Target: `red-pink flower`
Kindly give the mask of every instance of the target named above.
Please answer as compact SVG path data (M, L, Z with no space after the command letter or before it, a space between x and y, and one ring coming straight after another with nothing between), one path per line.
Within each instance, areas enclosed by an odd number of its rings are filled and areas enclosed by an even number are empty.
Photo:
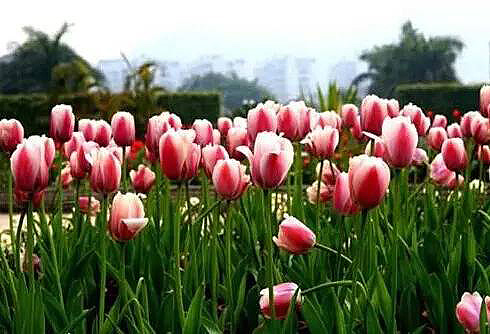
M314 246L316 242L316 236L310 229L295 217L289 216L280 223L279 228L278 236L273 238L274 243L279 247L293 254L304 254L310 251Z
M361 119L361 126L362 130L376 135L381 135L382 125L384 121L388 114L387 105L386 100L381 99L375 95L367 95L363 100L361 106L360 115Z
M445 129L441 127L435 127L430 129L428 134L427 137L427 143L432 149L439 152L444 141L448 139L447 133Z
M217 121L217 126L219 131L223 137L224 138L227 136L229 129L233 127L233 123L231 119L227 117L219 117Z
M22 191L16 187L15 187L13 191L15 202L19 205L25 206L24 205L28 204L30 194L26 192ZM36 192L32 195L32 199L33 207L36 209L40 208L43 198L44 200L44 196L45 190L40 190L42 191Z
M387 108L388 116L392 118L399 116L400 112L400 109L398 100L394 99L389 99L391 100L387 100Z
M334 191L334 185L330 184L327 184L322 181L320 183L320 189L318 194L318 181L314 181L311 186L306 189L307 198L310 203L313 204L321 203L325 203L329 202L332 198Z
M95 197L81 196L78 199L79 203L79 207L81 212L86 214L90 216L95 216L99 211L100 213L100 203Z
M169 179L179 181L188 180L196 176L201 156L201 150L198 144L193 143L196 135L194 130L180 130L176 131L171 129L160 137L159 150L160 162L162 170Z
M208 145L204 147L203 146L201 156L202 154L202 163L205 172L208 177L212 176L214 168L216 164L219 160L228 159L229 157L228 153L224 147L220 145Z
M213 184L218 195L227 200L234 200L240 197L246 190L250 182L250 177L245 173L246 167L238 161L234 159L222 159L218 160L213 170L212 177Z
M69 187L73 180L70 169L70 166L68 165L61 170L61 179L62 187L66 189L67 188Z
M342 120L340 116L334 111L326 111L321 113L315 112L310 113L310 125L311 131L319 127L322 128L329 126L338 130L341 131L342 124Z
M481 116L477 116L472 119L471 126L471 131L473 138L477 144L482 145L482 144L486 144L490 142L490 123L489 119Z
M195 120L192 127L196 134L195 143L203 147L209 144L213 144L213 129L212 125L208 120L204 119L199 119Z
M461 117L460 122L461 129L463 136L467 138L472 137L472 128L471 130L473 119L476 117L481 117L480 113L476 111L471 111L466 113Z
M121 176L121 163L114 153L111 152L109 148L102 147L95 151L93 155L92 154L94 160L92 165L90 179L90 184L93 191L104 194L108 194L116 191L119 187Z
M435 157L430 166L430 178L437 184L446 188L453 189L455 188L464 181L463 177L460 175L458 175L458 179L456 179L456 173L448 169L444 162L443 155L440 153Z
M63 153L65 157L69 159L72 153L73 152L77 151L80 146L86 141L82 132L73 132L73 134L70 140L66 142L63 146Z
M114 114L111 121L112 134L116 144L122 147L128 146L132 145L135 139L135 123L133 115L127 112L119 111Z
M336 165L328 160L325 160L323 164L322 172L321 181L328 185L334 185L336 181L336 177L340 174L340 172ZM318 174L319 176L321 164L319 162L316 167L316 179L318 179Z
M94 141L96 136L97 121L96 120L86 119L80 119L78 123L78 128L79 132L82 132L84 137L86 141Z
M418 134L415 126L411 123L409 118L402 116L401 116L390 119L385 119L382 128L382 137L385 148L385 158L390 165L397 168L403 168L410 165L418 143Z
M249 110L247 118L247 129L250 141L253 143L258 134L265 131L272 132L276 132L278 123L277 117L276 113L279 107L274 101L268 101L264 104L260 103L254 108Z
M417 130L419 136L425 136L430 126L430 118L424 115L423 111L417 106L410 103L404 107L401 112L402 115L410 117L411 121L415 126Z
M346 104L342 106L342 123L344 127L348 128L352 128L356 123L356 119L359 115L358 108L353 104Z
M479 293L475 291L472 295L468 292L465 292L461 298L460 302L456 305L456 316L459 322L464 328L470 332L477 333L479 332L480 320L480 312L483 300Z
M21 143L24 137L24 130L22 124L18 120L12 119L9 120L3 119L0 122L0 149L8 153L12 152L16 149L17 145Z
M149 168L142 164L140 164L137 170L130 170L130 176L131 180L134 190L138 193L148 193L154 184L155 182L155 173Z
M302 139L302 129L301 125L302 119L300 112L301 110L288 105L280 108L277 114L278 132L283 134L287 138L294 141L297 140Z
M477 149L477 155L479 160L482 161L483 164L488 165L490 164L490 147L487 145L479 145Z
M480 92L480 113L483 115L488 117L490 115L488 114L490 103L490 85L485 85L481 87Z
M237 150L238 147L243 146L249 146L249 142L248 138L247 129L240 127L233 127L229 129L226 139L228 151L231 157L238 160L242 160L245 156Z
M365 150L365 154L369 156L373 156L381 158L384 158L386 153L386 149L384 141L380 138L379 137L375 139L374 140L374 151L373 148L373 140L370 140L366 146Z
M221 143L221 135L218 129L213 129L213 144L217 145Z
M447 124L447 118L443 115L438 114L436 115L435 115L432 123L432 127L439 127L446 128Z
M420 148L417 148L414 153L413 157L412 158L412 165L417 166L421 166L427 164L429 160L428 157L427 153L424 149Z
M468 159L463 140L460 138L450 138L443 143L441 151L443 158L445 164L449 170L454 171L461 171L465 169L468 163Z
M453 123L447 127L447 133L449 138L463 138L463 135L462 130L459 124L457 123Z
M267 318L272 318L272 306L274 309L275 319L285 319L288 313L289 308L291 301L295 304L296 311L300 309L302 300L300 290L297 294L296 300L292 301L297 289L299 290L298 285L294 283L281 283L273 287L273 306L270 305L269 291L268 289L264 289L260 291L260 298L259 303L262 314Z
M58 143L64 143L68 141L71 137L74 131L75 119L74 115L72 111L72 107L69 105L60 104L53 107L51 112L50 127L50 136Z
M96 121L95 133L95 137L94 141L100 145L102 147L106 147L110 144L112 135L112 130L111 126L105 121L103 120L100 120Z
M323 128L318 127L311 131L301 143L306 144L306 150L316 157L323 159L329 159L333 154L339 142L339 131L335 128L327 126Z
M117 193L113 200L109 225L109 230L113 238L118 241L125 242L134 239L137 235L146 225L148 221L145 217L144 207L139 197L133 193L127 193L125 194Z
M333 201L332 206L335 211L340 214L345 215L351 215L356 213L360 211L360 208L352 199L349 186L349 180L348 173L342 172L337 176L333 196Z

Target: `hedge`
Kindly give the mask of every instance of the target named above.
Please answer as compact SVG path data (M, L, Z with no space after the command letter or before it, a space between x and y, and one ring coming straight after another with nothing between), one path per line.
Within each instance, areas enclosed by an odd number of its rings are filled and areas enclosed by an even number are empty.
M397 87L395 93L401 105L402 106L411 102L426 110L430 110L436 113L443 114L452 118L452 110L459 109L462 113L473 110L478 110L479 106L479 92L482 85L463 85L455 83L439 83L437 84L419 84L401 85Z
M215 123L220 114L222 106L222 96L218 93L161 93L155 97L156 108L147 108L144 97L136 99L128 94L93 93L95 94L78 94L62 96L55 99L43 94L15 95L0 95L0 118L14 118L19 120L24 126L27 135L48 133L50 110L56 104L62 103L72 105L77 118L103 118L109 120L113 113L120 109L131 112L135 117L139 138L143 135L147 119L152 115L159 113L164 110L170 111L180 116L184 125L191 125L196 118L206 118Z

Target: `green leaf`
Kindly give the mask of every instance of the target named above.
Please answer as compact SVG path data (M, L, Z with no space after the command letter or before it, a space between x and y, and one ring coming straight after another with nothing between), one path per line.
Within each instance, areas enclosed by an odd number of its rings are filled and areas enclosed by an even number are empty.
M202 285L197 291L192 299L190 307L185 321L183 330L183 334L200 334L201 316L201 311L203 302L204 294L204 289Z
M320 312L319 307L315 307L309 297L305 297L302 307L302 312L305 318L309 328L310 333L328 333L327 327L325 325L323 321L324 316Z

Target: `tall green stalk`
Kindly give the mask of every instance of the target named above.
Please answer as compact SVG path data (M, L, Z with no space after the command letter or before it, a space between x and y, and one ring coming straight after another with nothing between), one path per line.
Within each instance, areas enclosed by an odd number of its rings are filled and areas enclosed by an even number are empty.
M12 173L10 168L8 168L8 200L9 222L9 227L11 244L12 250L12 254L17 254L16 247L16 239L18 236L17 237L14 230L13 221L13 180ZM17 262L17 257L15 260L16 267L19 272L20 270L20 263Z
M156 172L155 193L156 197L155 216L155 226L157 230L158 238L160 238L161 232L160 228L161 214L161 196L160 192L161 182L161 172L160 168L157 163L155 168Z
M108 195L104 194L103 199L103 205L101 219L99 219L99 244L101 261L100 266L100 280L99 303L99 333L103 333L102 332L104 321L105 308L106 274L106 227L107 221L108 199Z
M320 191L321 187L323 170L324 166L324 160L322 159L320 163L320 168L319 173L317 177L317 184L316 203L316 221L315 219L316 227L316 233L319 233L320 229L320 222L319 224L320 217Z
M180 269L180 228L181 214L180 212L181 208L182 190L182 186L183 185L179 184L178 189L178 195L175 210L177 213L173 220L174 224L173 229L174 227L174 254L175 266L174 270L175 278L174 276L175 286L175 300L177 305L177 309L181 328L183 328L185 321L185 315L182 294L181 276Z
M295 149L294 172L295 177L294 180L294 189L293 210L293 215L300 220L304 220L304 215L302 198L303 176L303 163L301 153L302 155L302 148L300 143L297 142L293 144Z
M27 255L28 265L29 281L29 285L32 293L34 289L34 279L33 260L33 256L34 234L34 230L33 207L33 201L31 196L28 203L27 229Z
M218 228L219 221L220 205L217 205L213 212L213 217L211 225L211 273L211 292L213 315L214 319L218 321L218 315L217 310L218 304L217 300L218 282L218 262L217 258ZM215 201L218 201L218 197L216 193Z
M274 283L273 272L273 255L272 232L272 221L270 212L271 208L270 201L270 191L266 189L263 190L262 200L263 218L266 231L266 244L267 260L266 275L269 294L269 301L270 305L274 305L274 298L273 287ZM276 308L272 307L272 319L275 320L275 309Z
M228 201L227 206L228 210L227 211L226 223L225 232L226 254L226 285L228 293L228 306L230 307L230 311L232 310L234 294L233 295L232 274L232 268L231 247L232 241L231 237L232 233L232 207ZM233 334L234 332L233 316L232 312L229 312L231 320L230 333Z

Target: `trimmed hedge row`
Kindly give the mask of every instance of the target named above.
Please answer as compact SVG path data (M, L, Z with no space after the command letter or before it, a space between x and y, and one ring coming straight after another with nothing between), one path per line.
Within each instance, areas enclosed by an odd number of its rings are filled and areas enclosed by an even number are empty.
M410 102L414 103L424 110L430 110L436 113L444 114L451 119L453 109L458 109L463 113L469 111L479 109L479 92L482 85L463 85L455 83L443 83L439 84L419 84L401 85L396 88L396 95L401 107Z
M157 114L164 110L168 110L180 116L184 125L191 125L196 118L205 118L215 123L221 112L222 106L222 96L218 93L164 93L157 95L154 102L155 108L147 108L141 105L146 102L142 99L134 99L131 95L122 94L93 93L95 94L78 94L62 96L55 99L51 98L44 94L14 95L0 95L0 118L16 118L23 124L27 135L48 133L50 112L51 108L56 104L62 103L72 105L77 119L86 118L104 118L109 121L113 113L120 109L131 112L135 117L138 136L142 137L147 119L152 115Z

